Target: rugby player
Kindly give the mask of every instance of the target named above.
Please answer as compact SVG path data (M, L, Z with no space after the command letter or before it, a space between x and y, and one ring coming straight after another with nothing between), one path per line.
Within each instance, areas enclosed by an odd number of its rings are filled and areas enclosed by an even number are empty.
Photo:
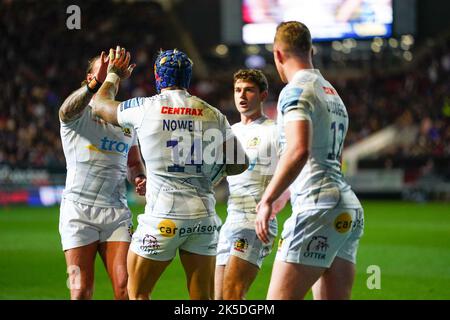
M225 170L228 175L238 174L246 170L248 163L245 153L233 134L225 116L216 109L197 97L190 95L187 90L192 76L192 62L185 53L175 49L160 52L155 62L154 70L158 94L152 97L139 97L122 102L114 100L116 88L121 79L128 77L132 69L129 65L131 55L119 47L110 51L110 61L107 77L96 98L94 112L107 121L124 126L132 126L137 132L146 166L148 179L145 214L138 216L138 228L134 234L128 257L129 282L128 287L130 299L148 299L157 281L178 251L186 275L189 294L191 299L212 299L214 294L214 269L219 230L221 222L215 211L215 201L212 183L215 174L212 170L223 155L226 165ZM242 155L242 163L233 163L236 155ZM231 148L232 152L221 152L220 150ZM212 159L209 155L216 154Z
M274 58L277 70L282 81L287 84L279 95L277 120L282 148L282 154L276 172L268 186L258 206L256 225L258 237L266 243L270 243L269 232L269 222L272 212L272 204L286 188L290 186L292 210L292 215L285 222L271 277L267 299L302 299L314 284L313 293L315 299L350 299L354 277L357 247L363 232L363 210L359 201L345 180L341 171L341 156L349 121L345 105L332 85L324 79L319 70L313 68L311 35L307 27L300 22L290 21L278 25L274 41Z
M228 177L229 196L227 209L228 213L226 221L220 230L215 277L215 299L244 299L248 290L255 279L265 257L270 254L278 230L276 219L269 221L269 243L264 243L258 239L255 230L256 207L275 170L278 159L278 143L276 127L274 121L267 118L263 113L263 103L268 95L268 83L264 74L260 70L251 69L247 70L240 70L234 74L234 99L235 105L241 117L241 121L232 126L233 132L240 141L250 161L249 168L243 174ZM280 211L288 199L285 193L278 209Z
M60 214L59 229L68 269L71 299L92 299L94 284L94 265L97 252L99 252L111 280L115 299L128 299L126 259L131 237L132 226L131 213L126 202L126 178L134 184L138 193L144 196L146 181L145 172L136 140L136 135L134 129L122 128L108 123L92 114L92 99L106 77L108 58L103 51L100 56L96 57L89 62L86 79L81 88L72 93L64 102L59 110L62 143L67 165L66 185L63 193Z

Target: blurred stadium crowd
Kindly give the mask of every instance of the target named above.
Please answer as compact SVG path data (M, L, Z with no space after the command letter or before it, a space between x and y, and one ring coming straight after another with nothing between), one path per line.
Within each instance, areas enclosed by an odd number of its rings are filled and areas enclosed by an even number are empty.
M83 30L68 31L66 27L66 4L60 2L36 1L10 1L2 0L0 12L0 51L2 55L0 62L1 91L0 104L0 165L23 168L52 168L64 170L65 162L59 136L58 109L63 100L74 90L78 88L85 75L86 63L91 57L112 46L119 44L130 50L137 65L131 78L122 85L118 99L126 99L132 96L145 96L155 94L152 70L153 60L158 50L181 46L174 41L163 9L158 4L137 2L126 5L127 9L123 11L123 4L108 1L83 3ZM372 68L371 74L362 74L356 78L339 78L331 79L344 100L350 116L350 126L347 138L348 146L393 123L400 125L416 125L418 129L414 145L406 147L394 147L385 154L379 154L380 158L393 157L435 159L450 158L450 36L445 40L427 51L424 44L418 44L416 50L423 49L423 54L411 63L412 68L405 68L395 74L387 73L381 68ZM227 62L216 70L215 66L210 66L208 77L201 79L195 75L195 64L194 60L194 80L190 91L222 110L228 117L231 123L238 121L238 114L234 110L232 86L232 75L236 70L246 66ZM283 85L277 78L272 66L268 65L266 72L270 81L270 95L266 106L269 116L274 116L277 96Z

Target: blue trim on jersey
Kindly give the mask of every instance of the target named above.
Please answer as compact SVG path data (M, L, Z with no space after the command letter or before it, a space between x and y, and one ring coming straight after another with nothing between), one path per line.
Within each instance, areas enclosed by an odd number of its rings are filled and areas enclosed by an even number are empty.
M292 106L297 106L301 95L303 91L304 90L298 87L286 87L283 91L281 97L280 104L281 112L284 114L287 108L291 107Z
M138 107L144 104L144 98L142 97L136 97L125 101L121 103L120 111L123 111L129 108Z

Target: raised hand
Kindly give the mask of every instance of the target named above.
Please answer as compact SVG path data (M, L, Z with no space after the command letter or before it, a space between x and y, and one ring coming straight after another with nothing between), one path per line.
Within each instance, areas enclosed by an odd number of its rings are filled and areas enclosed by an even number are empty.
M108 73L114 73L118 75L122 80L128 78L131 74L136 64L131 64L130 66L130 61L131 57L129 52L126 52L125 48L122 48L118 45L115 50L111 48L109 54L109 58Z
M100 61L100 66L96 73L94 75L97 80L102 83L105 81L107 73L108 68L109 58L104 51L101 52Z

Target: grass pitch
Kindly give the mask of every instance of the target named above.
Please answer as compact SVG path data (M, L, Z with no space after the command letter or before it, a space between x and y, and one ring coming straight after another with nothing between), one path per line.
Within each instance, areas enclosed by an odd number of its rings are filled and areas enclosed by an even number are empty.
M360 244L357 260L357 270L352 299L450 299L450 207L448 203L433 203L421 204L402 202L364 201L365 217L365 233ZM59 208L9 207L1 207L0 215L0 299L69 299L69 292L66 285L67 278L66 268L58 231ZM178 256L166 270L154 290L153 299L188 299L184 275ZM264 299L267 291L276 248L266 259L259 274L248 294L248 299ZM112 299L112 291L110 283L99 256L96 262L94 299ZM381 289L369 289L366 284L371 274L367 272L368 266L377 265L381 271ZM280 230L290 213L290 207L278 215ZM226 213L226 206L220 203L216 208L224 221ZM143 207L131 207L135 217L142 212Z

